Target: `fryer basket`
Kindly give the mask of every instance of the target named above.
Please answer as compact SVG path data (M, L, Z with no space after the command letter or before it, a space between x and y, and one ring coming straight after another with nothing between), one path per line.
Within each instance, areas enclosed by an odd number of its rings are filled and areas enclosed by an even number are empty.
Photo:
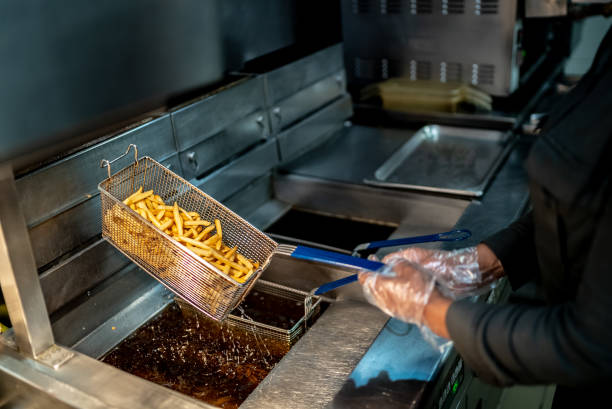
M223 324L234 328L238 328L243 330L265 338L270 338L280 342L289 348L297 341L307 328L308 322L320 313L321 305L321 297L314 296L312 299L312 307L306 310L303 316L289 330L242 317L234 314L229 315ZM305 298L309 297L309 293L261 279L254 285L254 289L263 293L274 295L284 299L299 302L304 302ZM175 296L175 301L184 313L191 314L197 314L197 311L190 304Z
M263 271L269 264L277 245L273 240L223 205L159 163L149 157L138 158L135 145L135 162L110 176L110 165L113 161L103 161L101 165L108 166L109 177L99 184L102 213L102 236L121 252L182 299L204 314L217 321L223 321L250 290ZM137 190L142 185L144 192L151 189L167 203L176 203L188 211L196 211L205 220L219 219L223 228L223 242L230 247L238 246L238 252L248 258L259 262L259 266L244 283L240 283L222 272L159 229L122 202Z

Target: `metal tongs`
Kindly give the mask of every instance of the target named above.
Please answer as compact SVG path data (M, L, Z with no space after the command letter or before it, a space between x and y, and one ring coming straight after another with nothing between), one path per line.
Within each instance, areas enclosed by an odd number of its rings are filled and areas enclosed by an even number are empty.
M385 265L378 261L362 258L374 253L380 248L431 242L442 242L463 240L471 236L471 232L466 229L458 229L450 231L436 234L380 241L365 243L356 246L352 256L346 255L341 253L328 251L304 246L294 246L280 245L276 251L296 258L336 265L344 267L354 268L371 271L376 271ZM319 295L355 281L359 278L357 273L325 284L312 291L311 294L315 295Z

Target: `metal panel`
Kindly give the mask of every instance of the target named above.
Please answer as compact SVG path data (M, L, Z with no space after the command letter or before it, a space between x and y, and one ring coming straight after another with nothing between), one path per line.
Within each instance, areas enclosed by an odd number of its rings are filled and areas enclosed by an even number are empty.
M224 202L225 205L232 210L246 219L249 220L248 216L269 200L273 195L271 178L271 174L268 174L254 181L241 191L235 194Z
M352 115L352 108L351 99L347 94L345 96L322 109L294 126L279 134L278 139L280 151L281 161L285 162L294 158L322 142L335 131L342 128L344 120Z
M29 234L32 247L34 254L37 268L39 268L47 264L80 245L85 243L93 237L100 234L101 226L101 216L100 199L97 194L96 196L30 229Z
M189 148L220 132L228 126L254 112L264 108L264 99L263 80L259 77L242 80L228 87L172 112L172 120L174 127L176 142L179 152Z
M20 201L28 226L32 227L55 215L88 199L97 194L97 186L100 181L107 177L107 171L99 167L100 159L117 157L124 152L129 143L137 144L141 156L145 155L160 159L168 158L175 151L175 147L169 115L161 117L86 149L25 176L17 180L17 185ZM119 163L118 166L123 167L128 163L127 158L125 163Z
M267 113L261 109L235 122L229 124L227 128L218 133L208 137L199 144L184 151L179 154L184 177L187 179L198 177L228 159L258 142L266 139L270 135Z
M50 315L67 303L95 286L131 262L108 243L101 239L77 253L58 265L44 272L40 277L40 281L47 308Z
M277 145L275 140L270 140L252 150L199 181L195 182L196 186L217 200L222 201L242 189L250 182L264 174L277 165L278 161Z
M471 84L493 95L506 96L518 87L517 34L520 23L517 19L517 0L467 1L459 7L450 7L450 2L394 2L394 9L376 6L380 3L374 0L362 0L358 2L363 7L356 7L356 1L342 0L342 23L347 74L349 84L361 85L399 76L407 77L413 80L430 80L444 82L453 80ZM387 7L391 2L384 2Z
M269 100L269 104L275 104L324 77L343 69L344 65L343 60L343 51L342 44L339 43L279 68L266 74L267 88Z
M58 344L70 346L116 314L154 286L160 284L147 274L133 265L129 266L112 276L101 285L82 303L62 316L52 323L53 332Z
M344 71L341 70L303 89L281 101L271 108L271 120L274 131L277 132L285 128L346 92L346 84Z

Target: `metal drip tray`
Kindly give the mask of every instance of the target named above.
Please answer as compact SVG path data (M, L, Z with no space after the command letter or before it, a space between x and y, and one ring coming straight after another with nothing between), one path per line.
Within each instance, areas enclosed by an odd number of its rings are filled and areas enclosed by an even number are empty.
M498 166L502 161L511 147L511 134L507 132L469 128L430 125L422 128L408 141L374 172L373 178L366 178L364 182L373 185L396 188L440 192L478 197L482 195Z

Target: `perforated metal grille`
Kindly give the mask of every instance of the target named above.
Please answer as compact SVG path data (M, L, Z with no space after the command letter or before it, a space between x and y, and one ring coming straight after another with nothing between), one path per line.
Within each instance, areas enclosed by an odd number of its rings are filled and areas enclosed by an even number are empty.
M102 205L102 236L147 272L179 296L215 320L223 320L249 290L269 263L277 244L267 236L221 204L152 159L145 157L100 183L99 187ZM151 189L168 204L176 202L184 209L197 212L206 220L220 219L223 230L223 242L231 247L236 246L241 254L260 263L258 270L244 283L239 283L221 272L188 249L171 238L124 204L124 200L141 186L146 191Z
M441 8L442 14L446 15L453 14L463 14L465 11L465 0L441 0Z
M485 15L498 14L499 0L475 0L474 7L474 13L477 15Z

